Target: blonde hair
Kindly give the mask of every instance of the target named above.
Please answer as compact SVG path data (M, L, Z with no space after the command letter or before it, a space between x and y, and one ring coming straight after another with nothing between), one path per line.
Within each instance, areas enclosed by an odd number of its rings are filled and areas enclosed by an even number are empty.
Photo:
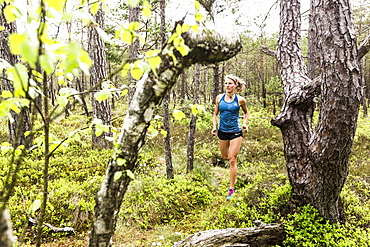
M238 93L242 92L245 89L246 85L245 81L242 80L242 79L231 74L227 75L226 74L226 78L228 78L232 80L236 85L235 91Z

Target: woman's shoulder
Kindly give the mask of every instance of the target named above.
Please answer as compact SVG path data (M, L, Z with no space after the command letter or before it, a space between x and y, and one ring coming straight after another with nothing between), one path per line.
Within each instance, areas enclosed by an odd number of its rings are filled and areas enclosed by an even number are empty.
M243 96L237 95L238 99L238 102L246 102L246 100Z
M220 94L216 96L216 101L218 101L224 96L224 92L223 94Z

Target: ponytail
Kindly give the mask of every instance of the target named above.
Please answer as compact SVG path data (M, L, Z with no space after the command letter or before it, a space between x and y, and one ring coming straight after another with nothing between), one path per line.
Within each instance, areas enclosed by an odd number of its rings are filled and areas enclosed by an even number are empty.
M233 75L229 74L230 75L226 75L226 78L228 78L232 80L236 84L236 88L235 89L237 93L239 93L243 91L244 89L245 91L246 84L243 80L238 77L237 77Z

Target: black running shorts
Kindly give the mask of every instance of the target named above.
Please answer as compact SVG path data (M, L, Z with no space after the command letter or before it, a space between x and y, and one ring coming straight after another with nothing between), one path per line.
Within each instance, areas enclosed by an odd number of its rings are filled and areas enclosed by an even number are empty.
M242 137L242 131L238 132L234 132L228 133L230 132L225 132L218 130L218 138L221 140L230 140L240 137Z

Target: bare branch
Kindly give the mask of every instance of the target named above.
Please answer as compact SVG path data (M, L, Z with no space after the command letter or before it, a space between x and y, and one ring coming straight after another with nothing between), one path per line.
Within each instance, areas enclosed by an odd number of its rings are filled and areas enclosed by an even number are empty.
M266 46L260 46L260 50L264 53L270 56L272 56L276 58L276 51L275 51L271 49Z
M365 39L362 43L358 49L358 60L360 60L369 52L370 48L370 34L368 34Z

